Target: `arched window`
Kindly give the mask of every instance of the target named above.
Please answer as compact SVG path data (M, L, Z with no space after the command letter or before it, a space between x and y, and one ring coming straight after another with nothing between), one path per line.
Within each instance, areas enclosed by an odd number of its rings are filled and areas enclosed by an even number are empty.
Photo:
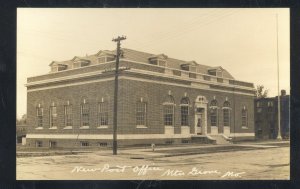
M164 125L167 126L173 126L174 118L174 113L175 103L174 98L170 95L168 95L165 99L164 103L163 104L164 108L163 106L164 112Z
M38 106L36 108L37 124L37 127L43 127L43 108L40 103L39 105L38 103Z
M248 126L247 121L248 123L247 116L247 108L244 106L242 110L242 127L247 127Z
M109 102L105 101L104 100L102 97L102 101L98 103L98 126L107 126L108 124L108 103Z
M64 105L64 121L65 127L72 126L72 104L71 106L70 101L66 101L68 102Z
M187 97L185 97L181 99L181 104L180 102L181 110L181 126L188 126L189 124L189 118L188 120L189 114L189 98Z
M57 108L55 103L53 102L52 101L50 108L50 128L58 126L57 125Z
M217 99L216 101L215 99L211 101L210 106L210 116L211 126L217 126L218 120L218 106Z
M223 126L230 126L230 103L227 101L225 101L223 105Z
M146 101L145 103L141 97L141 100L137 101L136 104L136 125L139 126L146 126L147 110L147 106Z
M81 102L81 107L80 105L81 111L81 126L89 126L89 106L88 102L86 98L83 98Z

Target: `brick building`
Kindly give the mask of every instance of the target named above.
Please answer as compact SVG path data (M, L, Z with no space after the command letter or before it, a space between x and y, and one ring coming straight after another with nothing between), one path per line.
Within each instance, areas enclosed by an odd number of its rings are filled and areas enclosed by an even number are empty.
M256 106L255 107L255 131L256 139L276 139L278 135L278 96L276 96L276 97L256 99L255 102ZM286 95L286 91L282 89L280 99L280 117L281 133L281 137L284 139L288 139L289 137L290 122L289 121L289 106L290 100L289 102L290 96Z
M186 143L211 140L215 138L254 139L254 102L255 90L253 84L235 80L229 72L221 67L212 67L199 64L194 61L184 61L172 58L162 54L156 55L123 48L120 60L120 68L130 68L122 70L119 76L118 111L118 145L148 144L153 143L159 144ZM75 56L72 60L58 62L54 61L50 64L51 70L48 74L27 78L27 122L30 128L27 135L27 145L48 147L95 146L112 146L112 141L114 78L114 72L108 71L115 67L115 51L104 50L93 55L82 57Z

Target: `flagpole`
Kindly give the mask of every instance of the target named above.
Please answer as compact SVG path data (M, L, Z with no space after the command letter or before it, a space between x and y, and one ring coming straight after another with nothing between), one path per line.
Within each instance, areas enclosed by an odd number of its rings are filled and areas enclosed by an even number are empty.
M279 80L280 82L279 75L279 58L278 41L278 12L276 15L276 28L277 36L276 40L277 50L277 69L278 85L278 130L277 139L281 140L282 139L281 134L281 116L280 112L281 114L280 107L280 91Z

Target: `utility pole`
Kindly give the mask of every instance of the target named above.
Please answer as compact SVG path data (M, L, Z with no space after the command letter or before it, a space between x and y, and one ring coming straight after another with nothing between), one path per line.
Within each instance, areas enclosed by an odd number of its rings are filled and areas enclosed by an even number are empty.
M277 139L282 139L281 134L281 116L280 112L281 114L280 105L280 91L279 80L280 82L279 75L279 59L278 44L278 14L276 14L276 26L277 38L276 42L277 48L277 69L278 85L278 109L277 107L278 111L278 132Z
M119 58L121 53L120 48L120 43L121 41L126 39L126 37L124 36L120 37L119 35L117 38L112 39L112 41L117 42L116 59L115 76L115 80L114 97L114 108L113 125L113 155L117 155L117 111L118 93L118 84L119 66Z

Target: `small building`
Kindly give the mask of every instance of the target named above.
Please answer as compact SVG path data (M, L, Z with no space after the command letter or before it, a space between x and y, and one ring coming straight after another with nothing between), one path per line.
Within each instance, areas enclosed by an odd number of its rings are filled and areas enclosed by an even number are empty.
M123 48L120 60L119 86L118 100L117 135L119 145L190 143L196 141L204 141L216 137L231 138L235 140L254 139L254 103L255 91L253 83L236 80L228 71L220 66L214 67L200 64L194 61L187 61L171 58L164 54L153 54ZM100 50L97 54L81 57L76 56L70 60L58 62L54 61L50 64L51 70L48 74L27 78L27 109L29 130L27 136L27 145L41 147L105 146L111 146L113 134L113 110L115 51Z
M23 124L17 124L16 127L16 143L19 144L24 144L22 145L26 144L26 140L24 139L26 139L27 129L27 125Z
M256 139L276 139L278 135L278 96L275 97L255 99L255 133ZM290 125L289 112L290 96L286 95L286 91L282 89L280 99L280 117L281 133L281 137L284 139L289 139L289 131Z

